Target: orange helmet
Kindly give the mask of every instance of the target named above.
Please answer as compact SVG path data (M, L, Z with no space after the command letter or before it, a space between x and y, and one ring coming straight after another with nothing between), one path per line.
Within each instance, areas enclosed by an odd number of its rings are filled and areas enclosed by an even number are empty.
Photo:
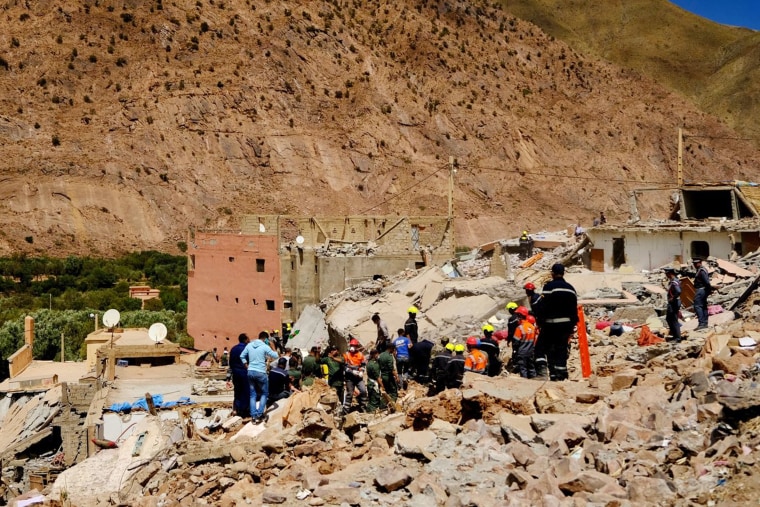
M529 314L529 312L527 308L523 306L519 306L515 311L515 313L524 317L525 318L527 318Z
M477 346L479 341L477 337L475 336L471 336L467 338L466 343L469 346Z
M528 322L535 325L536 323L536 318L532 315L528 315L526 319L527 319Z
M533 282L529 282L525 284L524 289L527 290L535 290L536 288L536 287Z

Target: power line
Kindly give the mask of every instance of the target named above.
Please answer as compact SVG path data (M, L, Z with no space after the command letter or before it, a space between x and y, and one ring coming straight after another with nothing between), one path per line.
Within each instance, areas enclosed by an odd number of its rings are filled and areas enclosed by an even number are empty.
M553 177L560 178L586 180L597 180L606 182L627 183L643 183L657 185L675 185L673 181L667 182L661 182L643 181L639 179L607 178L601 178L597 176L583 176L552 173L546 173L534 171L516 171L521 175L527 175ZM505 173L508 172L504 169L488 167L476 167L476 169ZM473 169L465 169L470 173L474 174Z
M421 184L433 176L446 169L449 167L446 165L433 172L422 179L418 181L394 195L379 203L358 213L360 216L383 205L390 201L399 197L405 194L410 190Z

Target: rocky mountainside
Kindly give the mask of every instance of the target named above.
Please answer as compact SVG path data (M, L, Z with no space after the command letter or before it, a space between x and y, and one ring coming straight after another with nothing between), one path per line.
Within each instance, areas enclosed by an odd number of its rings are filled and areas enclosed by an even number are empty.
M760 152L720 121L645 76L580 53L499 7L485 2L410 0L395 2L221 0L34 2L7 1L0 11L0 234L0 253L107 253L144 248L175 250L190 226L231 229L242 213L345 214L446 214L450 156L457 167L454 197L458 243L472 245L520 231L587 222L602 209L614 220L627 220L627 189L675 183L676 128L710 137L686 143L686 179L752 179ZM667 200L646 202L650 212L663 211Z
M757 64L760 53L760 32L744 28L721 25L695 15L665 0L628 0L624 2L606 2L603 9L593 0L569 2L562 0L511 0L504 5L508 12L535 23L548 33L568 43L580 51L600 56L618 65L637 70L692 100L703 110L718 117L760 146L760 104L757 100L760 69Z

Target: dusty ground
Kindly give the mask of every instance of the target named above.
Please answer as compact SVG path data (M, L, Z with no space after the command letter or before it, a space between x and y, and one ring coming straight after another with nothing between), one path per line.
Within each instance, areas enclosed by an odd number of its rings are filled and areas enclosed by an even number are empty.
M231 229L241 213L353 214L372 213L445 214L449 156L455 157L457 169L454 197L458 243L470 246L528 228L563 227L580 219L587 223L603 208L611 220L627 220L627 189L675 182L676 130L679 125L716 139L686 143L686 179L752 179L760 154L721 123L649 79L572 50L532 25L482 2L268 2L260 1L92 2L56 4L47 0L33 3L7 2L0 11L4 26L0 40L0 253L25 252L62 255L70 252L107 254L141 248L175 249L190 226ZM644 211L662 211L666 193L643 204Z

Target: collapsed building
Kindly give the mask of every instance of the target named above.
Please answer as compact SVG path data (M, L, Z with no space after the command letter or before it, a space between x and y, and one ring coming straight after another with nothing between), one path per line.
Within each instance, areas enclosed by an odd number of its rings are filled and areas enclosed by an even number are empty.
M242 216L241 229L233 231L191 231L188 243L188 332L194 339L196 348L206 350L229 348L237 343L236 338L241 332L256 333L262 329L279 330L283 323L295 321L307 306L316 304L329 295L364 281L391 275L408 268L416 268L443 263L454 256L452 220L442 217L363 216L349 217L306 217L259 215Z

